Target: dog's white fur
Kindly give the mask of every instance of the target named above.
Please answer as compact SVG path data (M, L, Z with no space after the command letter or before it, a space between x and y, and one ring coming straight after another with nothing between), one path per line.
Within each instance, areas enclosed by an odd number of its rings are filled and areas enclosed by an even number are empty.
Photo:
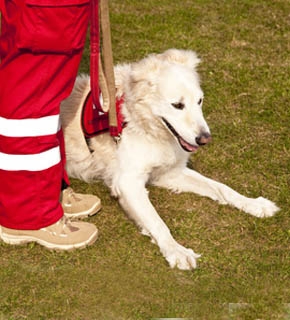
M89 142L90 151L83 135L80 124L81 107L90 88L88 76L81 76L77 78L74 89L70 97L61 104L61 116L65 137L68 173L72 176L87 181L94 179L102 179L110 187L112 194L118 198L122 207L141 229L144 234L149 235L158 246L171 267L182 269L191 269L196 267L196 260L199 256L190 249L184 247L174 240L168 228L158 214L149 199L145 184L150 184L170 189L175 192L193 192L217 201L222 204L229 204L256 217L270 217L279 209L274 203L262 197L255 199L245 197L223 184L205 177L186 167L190 154L181 147L181 143L192 151L197 150L196 138L203 133L209 133L209 129L202 113L201 103L203 96L196 70L199 60L193 51L171 49L161 54L153 54L136 63L115 66L115 73L117 96L124 95L125 101L122 110L127 125L123 131L121 140L117 145L108 133L91 138ZM166 124L165 120L171 125L182 139L178 139ZM183 102L180 109L172 104Z

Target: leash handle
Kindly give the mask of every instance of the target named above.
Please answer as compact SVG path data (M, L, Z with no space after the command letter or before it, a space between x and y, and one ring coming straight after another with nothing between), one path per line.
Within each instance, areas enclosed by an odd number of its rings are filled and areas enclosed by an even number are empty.
M121 132L118 125L116 101L114 70L112 49L110 28L109 7L108 0L91 0L91 18L90 39L91 43L90 70L90 82L94 106L99 110L105 112L109 111L109 120L110 132L112 136L119 136ZM102 62L100 48L100 30L102 33L102 43L103 47L102 49L104 64L104 72L102 66ZM103 97L103 105L101 105L99 101L100 93L100 86Z
M90 28L90 83L92 94L93 102L96 107L100 106L99 99L100 94L99 83L99 69L100 47L100 41L99 18L99 0L90 0L90 11L91 15Z

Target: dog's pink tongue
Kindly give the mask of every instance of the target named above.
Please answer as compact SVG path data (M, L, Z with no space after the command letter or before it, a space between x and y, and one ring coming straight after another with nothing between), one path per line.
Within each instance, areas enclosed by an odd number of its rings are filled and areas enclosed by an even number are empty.
M179 142L184 149L189 152L193 152L197 151L198 147L199 146L195 146L190 144L180 137L179 138Z

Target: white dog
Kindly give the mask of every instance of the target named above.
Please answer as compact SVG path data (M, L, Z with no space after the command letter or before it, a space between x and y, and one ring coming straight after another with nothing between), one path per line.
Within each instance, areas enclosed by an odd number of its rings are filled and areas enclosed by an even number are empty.
M125 99L122 109L123 116L127 124L123 131L121 139L117 145L108 133L91 138L87 144L83 135L80 123L81 107L90 88L88 76L78 76L72 95L61 105L62 123L65 135L68 173L72 176L87 181L94 179L102 179L109 187L113 195L117 197L122 207L141 229L143 234L149 235L158 246L171 267L176 267L183 270L195 268L198 255L192 250L184 247L175 240L149 200L146 184L168 188L175 192L193 192L217 201L222 204L229 204L256 217L270 217L279 209L273 202L261 197L254 199L245 197L223 184L205 177L186 167L190 154L211 140L210 132L202 112L203 95L196 70L199 60L193 51L171 49L161 54L151 55L136 63L115 66L115 73L117 96L124 95Z

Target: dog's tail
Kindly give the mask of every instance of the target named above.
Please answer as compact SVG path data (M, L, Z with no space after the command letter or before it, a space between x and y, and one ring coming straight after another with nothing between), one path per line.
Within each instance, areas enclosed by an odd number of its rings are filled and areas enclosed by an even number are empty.
M79 178L85 170L87 168L81 168L89 163L88 159L91 158L91 153L85 139L81 126L81 118L82 106L87 95L90 89L90 79L88 75L79 75L77 78L71 95L61 103L61 118L62 128L64 132L65 140L66 152L67 170L69 175L75 177Z

